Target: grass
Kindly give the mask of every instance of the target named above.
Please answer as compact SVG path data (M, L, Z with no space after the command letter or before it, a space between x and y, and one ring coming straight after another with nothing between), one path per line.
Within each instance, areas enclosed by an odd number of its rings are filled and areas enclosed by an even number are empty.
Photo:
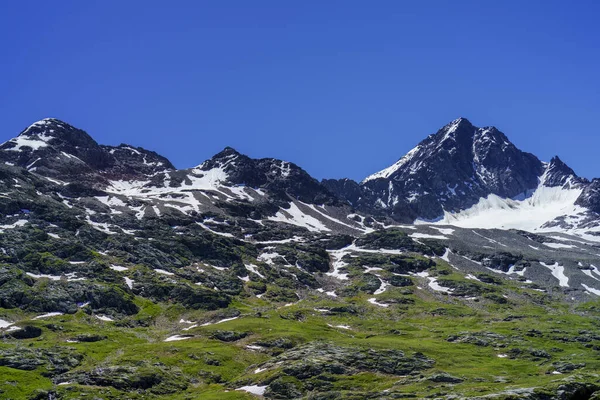
M421 353L435 361L434 367L420 376L402 377L366 372L348 376L328 376L333 391L364 392L389 390L423 397L451 393L469 396L497 393L510 388L544 387L570 376L596 382L595 372L600 371L599 341L581 342L576 340L582 330L597 332L600 318L600 302L585 303L574 307L543 297L543 301L531 303L531 296L539 296L538 292L521 288L517 282L505 282L501 285L480 284L508 297L509 303L504 305L484 299L475 302L412 287L392 288L377 296L362 294L343 299L312 293L298 303L288 306L252 297L236 298L229 307L242 313L238 319L183 331L179 320L209 321L217 319L223 312L190 311L178 305L153 303L139 297L134 300L141 311L129 321L146 321L148 326L138 324L133 326L102 321L83 312L34 321L21 312L0 309L0 316L43 328L43 337L19 341L5 338L0 343L0 351L22 345L37 349L67 346L84 355L84 361L73 371L88 371L102 366L121 365L129 366L156 365L177 372L189 383L186 390L170 394L128 393L109 387L71 385L55 386L42 368L29 372L0 366L0 397L10 399L30 398L37 390L55 390L65 398L112 398L219 399L249 399L255 396L234 389L245 384L266 384L282 374L280 368L254 374L257 366L273 357L267 352L251 350L245 347L259 341L287 338L299 344L317 341L354 348L403 350L406 354ZM447 337L466 332L493 332L507 337L504 343L486 346L448 342ZM526 351L533 349L547 351L550 359L525 356L512 359L497 357L516 348ZM216 330L247 332L248 336L236 342L229 343L210 338ZM463 379L462 383L452 385L430 382L426 377L436 372L446 372ZM584 363L585 367L563 375L554 375L552 362ZM104 335L107 339L94 343L66 343L69 338L86 333ZM366 302L372 296L381 301L410 300L413 304L391 304L387 309ZM350 305L356 312L325 313L314 309L328 309ZM195 336L191 339L164 343L166 337L183 333ZM442 278L458 281L467 281L464 276L452 271ZM540 331L542 336L529 335L531 328ZM47 329L50 322L60 329Z

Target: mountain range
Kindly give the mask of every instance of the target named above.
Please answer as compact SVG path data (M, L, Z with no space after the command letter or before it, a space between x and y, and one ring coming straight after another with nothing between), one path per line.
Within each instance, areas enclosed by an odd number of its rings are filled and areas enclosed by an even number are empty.
M327 399L456 398L591 399L600 397L600 337L597 333L600 302L600 180L581 178L557 156L547 162L519 149L496 127L476 127L464 118L456 119L429 136L391 166L358 182L348 179L317 180L294 163L271 158L253 159L229 147L191 169L178 169L159 153L130 145L109 146L98 144L87 132L52 117L36 122L0 146L0 338L0 394L10 398L60 399L75 398L296 398Z

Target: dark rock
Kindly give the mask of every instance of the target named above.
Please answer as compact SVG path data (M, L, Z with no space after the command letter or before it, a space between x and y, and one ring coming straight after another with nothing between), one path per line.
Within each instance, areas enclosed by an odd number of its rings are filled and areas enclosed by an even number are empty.
M46 349L42 348L38 349L19 347L15 348L0 350L0 366L3 366L28 371L32 371L43 365L46 369L45 375L52 376L64 373L77 366L83 361L83 355L76 352L72 348L60 347L54 347Z
M463 382L464 380L460 378L455 377L447 373L443 372L441 373L437 373L430 376L426 379L432 382L439 383L450 383L455 384Z
M72 340L79 342L96 342L104 340L107 338L105 335L93 334L82 334L74 337Z
M40 337L42 333L42 329L38 327L32 326L26 326L17 330L11 331L6 334L6 335L11 337L15 339L28 339Z
M242 339L248 336L249 334L248 332L244 332L226 331L218 330L213 332L210 336L211 338L226 342L234 342Z

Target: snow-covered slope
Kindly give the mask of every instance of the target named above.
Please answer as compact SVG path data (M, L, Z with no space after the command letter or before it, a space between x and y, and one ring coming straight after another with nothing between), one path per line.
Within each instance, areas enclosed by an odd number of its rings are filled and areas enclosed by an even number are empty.
M360 184L347 180L328 180L323 182L333 192L361 211L390 217L400 222L441 223L464 227L480 228L523 229L531 231L552 230L596 234L600 219L600 179L590 182L577 176L574 171L556 156L548 163L541 161L531 154L519 150L504 134L494 127L478 128L462 117L453 121L425 139L393 165L367 177Z
M86 221L100 230L122 229L132 232L123 219L169 218L178 213L175 219L186 218L208 227L214 215L244 217L253 224L283 224L315 232L363 232L389 224L393 220L403 223L443 223L462 227L483 228L522 229L530 231L558 231L594 235L600 230L600 180L588 181L580 177L556 156L548 164L515 147L503 133L493 127L478 128L464 118L458 118L429 136L391 166L367 177L360 184L349 179L317 181L296 164L271 158L252 159L229 147L194 168L178 170L165 158L153 152L124 144L117 146L100 145L84 131L56 119L44 119L29 126L16 137L0 145L0 163L23 168L59 187L55 191L67 207L83 207L87 214ZM247 227L238 227L238 233L244 232Z
M568 217L577 220L586 212L585 208L574 205L581 193L582 189L565 189L558 187L548 187L542 186L535 191L531 197L521 200L502 198L494 194L490 194L485 198L481 198L477 204L465 210L455 213L445 212L443 217L438 223L448 225L453 225L462 227L490 229L494 228L505 229L518 229L530 231L539 231L546 224L562 216ZM415 223L421 223L418 219Z
M443 216L437 223L446 224L469 228L500 229L519 229L533 232L553 230L571 231L580 228L579 222L583 221L588 213L588 209L575 204L583 191L582 182L568 169L569 175L563 174L565 166L558 158L554 158L550 163L544 163L545 171L540 177L538 186L532 193L525 193L514 198L504 198L494 194L490 194L486 197L482 197L477 204L458 212L444 212ZM564 220L564 224L560 227L552 223L560 218ZM417 219L416 224L425 222Z

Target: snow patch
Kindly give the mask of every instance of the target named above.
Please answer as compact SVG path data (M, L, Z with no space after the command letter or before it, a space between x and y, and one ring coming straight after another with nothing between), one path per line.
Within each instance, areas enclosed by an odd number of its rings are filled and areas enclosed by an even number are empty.
M191 338L194 336L184 335L174 335L165 339L164 342L168 342L186 340Z
M312 232L316 232L331 231L323 223L314 217L301 211L295 203L291 202L289 209L280 209L275 216L271 216L267 218L269 221L281 222L305 228Z
M267 386L250 385L248 386L244 386L237 389L235 390L238 391L246 391L246 392L260 396L264 395L264 394L266 390Z
M559 265L558 262L552 265L544 263L545 262L540 262L541 265L549 269L554 277L556 277L559 281L559 285L562 287L569 287L568 282L568 278L564 273L565 268L564 267Z

